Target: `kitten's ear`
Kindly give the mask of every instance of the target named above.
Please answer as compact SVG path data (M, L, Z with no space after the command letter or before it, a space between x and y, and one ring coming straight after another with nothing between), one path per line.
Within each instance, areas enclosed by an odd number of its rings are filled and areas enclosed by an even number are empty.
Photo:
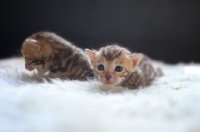
M38 41L34 39L26 39L25 41L28 43L38 43Z
M96 51L95 50L85 49L86 53L91 61L94 60L96 53Z
M27 39L25 40L27 44L28 43L30 46L31 44L31 49L35 51L40 51L41 49L41 48L38 41L33 39Z
M133 54L129 57L131 57L132 63L134 67L137 66L142 58L142 54L140 53L135 53L137 54Z

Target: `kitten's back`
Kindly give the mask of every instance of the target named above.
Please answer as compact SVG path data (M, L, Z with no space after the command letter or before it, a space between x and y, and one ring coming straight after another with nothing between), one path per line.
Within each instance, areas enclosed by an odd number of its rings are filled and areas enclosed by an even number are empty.
M143 56L138 65L138 67L135 72L132 73L127 76L127 78L120 84L124 87L126 87L130 89L137 89L139 87L145 87L151 85L152 83L155 79L155 78L163 75L162 72L161 68L156 69L153 65L152 62L152 60L147 56L143 54Z
M52 32L46 32L42 31L44 32L39 32L34 34L27 38L29 38L34 39L38 41L44 41L50 44L55 48L66 48L66 46L69 47L67 46L72 46L71 42L70 42L67 40L66 40L63 38Z

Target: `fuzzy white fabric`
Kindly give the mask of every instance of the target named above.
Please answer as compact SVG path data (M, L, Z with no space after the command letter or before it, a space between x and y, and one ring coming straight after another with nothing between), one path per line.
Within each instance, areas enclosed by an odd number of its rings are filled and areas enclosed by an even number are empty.
M200 132L200 64L185 64L169 65L162 63L158 63L162 68L165 75L155 81L152 86L137 90L129 90L118 87L110 87L103 85L96 81L88 81L84 82L76 81L62 81L58 79L53 79L51 83L44 81L41 77L37 76L35 71L31 72L24 70L24 62L22 58L14 58L10 59L0 60L0 132L57 132L61 131L70 132L139 132Z

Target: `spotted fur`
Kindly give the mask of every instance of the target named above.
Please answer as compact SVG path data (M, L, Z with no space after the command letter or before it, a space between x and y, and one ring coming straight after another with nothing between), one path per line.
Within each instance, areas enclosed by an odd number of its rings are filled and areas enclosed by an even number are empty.
M49 71L51 76L54 77L58 77L62 79L79 80L85 80L89 78L93 78L94 77L93 70L90 64L89 63L87 56L85 54L81 49L59 36L54 33L48 32L38 32L26 38L22 45L21 52L23 56L25 59L25 65L26 69L30 70L30 71L36 68L37 68L39 74L43 74Z
M154 68L151 63L151 61L147 56L137 53L132 53L127 49L123 47L121 47L115 44L112 45L109 45L101 48L98 50L99 51L86 49L86 51L93 67L95 73L98 77L101 82L105 84L112 85L118 85L129 88L130 89L137 89L138 87L142 87L149 86L152 82L158 75L158 71L154 69ZM99 70L98 67L98 66L103 64L104 70ZM122 67L122 71L119 72L115 69L118 67Z

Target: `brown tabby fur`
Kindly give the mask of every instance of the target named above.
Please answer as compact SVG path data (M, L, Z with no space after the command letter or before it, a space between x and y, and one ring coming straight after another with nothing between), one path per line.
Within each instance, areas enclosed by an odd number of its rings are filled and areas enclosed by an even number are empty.
M21 52L23 56L25 59L25 65L26 69L30 70L30 71L36 68L37 68L39 74L43 74L49 71L51 77L58 77L62 79L79 80L86 80L86 79L94 76L92 68L87 57L83 51L82 50L61 37L55 34L56 33L46 32L38 32L25 39L25 40L22 45Z
M158 73L153 67L150 60L147 56L140 54L132 53L128 50L125 48L121 47L117 45L107 45L109 46L102 47L99 51L86 49L86 53L87 53L93 67L95 73L98 77L101 82L105 84L112 85L118 85L129 88L130 89L137 89L140 85L141 87L148 86L149 86L155 78L159 75ZM116 66L120 66L124 69L120 72L115 71ZM104 70L99 70L97 66L101 64L104 66Z

